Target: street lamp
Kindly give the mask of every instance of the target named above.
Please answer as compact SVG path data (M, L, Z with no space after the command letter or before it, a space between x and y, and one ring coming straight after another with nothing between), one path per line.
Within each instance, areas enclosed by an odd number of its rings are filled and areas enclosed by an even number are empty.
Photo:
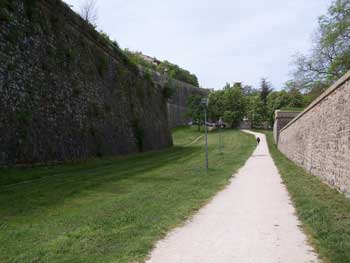
M201 103L204 109L204 116L205 134L205 162L206 172L208 172L209 165L208 162L208 136L207 119L207 108L209 103L209 99L207 98L202 98Z

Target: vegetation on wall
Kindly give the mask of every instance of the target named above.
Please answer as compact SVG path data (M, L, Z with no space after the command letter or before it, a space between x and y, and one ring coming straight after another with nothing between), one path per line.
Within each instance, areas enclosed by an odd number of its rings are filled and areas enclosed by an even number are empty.
M163 90L163 94L164 98L169 99L172 97L175 92L175 87L172 79L168 79L164 86Z
M182 68L177 65L176 65L165 60L166 61L158 61L158 64L153 63L144 59L142 53L138 52L132 52L127 49L123 50L127 56L133 63L160 73L165 74L171 78L179 80L197 87L199 87L199 83L197 77L197 76Z
M113 40L106 34L97 30L70 9L68 5L60 0L26 0L20 1L0 0L0 11L5 10L11 19L5 22L1 21L0 38L4 41L0 44L3 49L4 63L0 64L0 71L5 73L4 92L0 92L1 101L4 101L0 117L3 127L3 134L0 138L0 164L12 165L18 163L29 165L39 162L57 161L103 155L128 154L135 152L152 150L170 146L172 143L165 112L166 102L160 87L156 90L151 70L143 74L129 59ZM129 113L130 109L138 112L139 122L134 123L134 116ZM144 118L151 122L157 121L157 127L146 125ZM152 136L153 132L163 136ZM120 141L120 136L126 139Z

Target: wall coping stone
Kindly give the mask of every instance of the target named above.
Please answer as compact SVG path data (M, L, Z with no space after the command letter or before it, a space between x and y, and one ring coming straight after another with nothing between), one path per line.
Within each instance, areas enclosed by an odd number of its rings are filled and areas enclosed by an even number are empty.
M300 114L301 113L300 111L296 112L290 111L276 110L275 113L275 119L282 118L293 118Z
M326 98L332 93L340 87L347 81L350 79L350 71L349 71L346 73L337 81L329 88L323 93L315 100L303 111L299 114L283 128L281 129L280 133L281 133L294 123L309 111L321 102Z

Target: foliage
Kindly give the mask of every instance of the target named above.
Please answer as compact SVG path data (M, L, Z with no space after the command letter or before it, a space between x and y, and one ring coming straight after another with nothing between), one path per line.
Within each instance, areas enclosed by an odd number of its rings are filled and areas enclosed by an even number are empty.
M88 263L113 262L117 263L144 262L155 242L163 237L165 233L184 222L203 206L220 190L228 184L233 175L245 162L255 148L255 142L252 136L236 131L224 131L221 136L225 146L221 155L217 149L218 133L210 133L208 138L209 148L210 168L207 174L201 164L204 157L203 140L185 148L182 139L188 134L184 128L181 137L174 135L174 144L179 145L177 138L182 138L179 146L160 151L138 154L126 157L101 158L77 163L27 169L0 169L0 263L17 262L65 262ZM16 185L9 184L20 183Z
M10 19L9 13L8 10L11 6L9 0L0 0L0 22L1 20L5 21L9 21Z
M334 0L327 13L319 18L318 28L314 38L313 48L310 53L305 55L301 54L297 54L294 61L295 67L293 74L293 79L286 84L307 93L312 92L318 95L333 82L341 77L346 71L350 69L350 0Z
M163 91L163 96L165 99L169 99L174 95L175 91L175 87L172 80L170 79L169 78L164 86Z
M212 121L218 121L220 117L223 117L225 122L229 123L233 127L237 126L244 117L248 118L252 122L253 126L259 126L263 125L267 122L271 126L273 126L275 110L286 108L292 109L299 108L297 109L303 108L307 105L309 101L308 97L295 88L290 89L286 88L280 91L273 91L268 81L263 78L261 82L261 88L258 90L246 85L245 86L240 83L236 83L232 85L226 84L222 90L212 91L209 96L209 116Z
M136 65L139 65L147 69L150 69L155 71L157 70L157 66L148 61L144 60L137 52L132 52L127 49L125 49L124 52L131 62Z
M160 72L166 72L167 75L172 78L179 80L197 87L199 86L198 80L196 76L197 75L192 74L188 71L179 67L180 66L171 63L165 60L166 61L161 62L157 69Z
M218 121L223 116L224 121L228 123L231 127L237 127L243 118L245 114L245 100L241 83L235 83L231 86L230 84L226 84L223 90L212 91L209 96L209 105L208 107L209 111L209 115L212 121Z
M294 111L302 111L303 108L307 106L307 97L304 95L298 90L294 88L290 90L275 91L271 92L268 97L268 120L271 126L273 125L274 119L274 114L276 110L290 109L294 109Z
M132 52L127 49L123 50L127 56L135 65L139 65L145 68L151 69L152 70L157 71L162 74L166 74L171 78L190 84L194 86L199 87L198 79L197 79L196 75L195 75L184 69L183 69L177 65L171 63L165 60L166 61L160 61L158 65L152 63L142 58L142 53L138 52Z
M211 120L218 121L223 115L225 107L224 104L224 91L222 90L218 90L216 91L211 91L209 95L209 106L208 104L209 117Z
M262 78L261 83L260 97L263 105L266 106L267 106L267 98L271 91L272 90L271 85L267 80L266 78Z
M187 102L187 110L186 115L196 122L198 127L198 130L200 130L200 126L203 122L204 114L204 110L201 100L202 102L202 97L198 95L192 95L188 97Z
M265 132L267 135L268 144L270 152L288 190L291 195L299 217L303 223L304 229L311 238L313 244L324 262L343 263L350 262L350 201L342 194L320 181L320 179L307 173L306 171L289 160L280 152L274 143L272 132Z

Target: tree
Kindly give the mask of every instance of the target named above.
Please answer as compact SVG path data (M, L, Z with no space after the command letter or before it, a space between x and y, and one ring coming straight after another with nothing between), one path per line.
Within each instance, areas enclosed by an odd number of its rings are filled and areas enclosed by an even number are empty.
M350 0L335 0L331 5L326 15L321 16L319 19L318 28L314 36L312 51L308 55L297 54L294 61L295 68L292 73L293 79L288 83L303 92L317 91L320 93L333 82L342 76L350 67Z
M91 24L96 27L97 24L98 16L97 4L96 0L84 0L86 1L82 4L80 14L83 19Z
M270 93L272 90L271 85L266 78L262 78L261 80L261 84L260 97L263 104L263 105L267 105L267 98Z
M203 116L203 107L201 102L202 98L201 96L197 95L192 95L188 97L187 104L187 110L186 115L196 122L198 126L198 131L200 130L200 126L202 122Z
M212 91L209 95L209 104L208 106L209 118L214 121L218 121L223 116L225 108L224 105L224 92L223 90L219 90L217 91Z
M237 127L245 115L245 100L241 83L236 83L232 85L227 83L222 90L216 91L212 91L209 97L209 115L212 120L218 121L223 116L224 121L228 123L231 127Z
M229 123L231 126L233 128L238 126L244 117L245 113L245 101L241 85L234 85L224 90L224 106L226 114L228 116L227 112L231 112L231 120Z
M261 102L258 106L258 111L260 119L261 120L258 120L263 122L268 120L269 119L268 104L268 96L271 92L272 90L271 85L266 78L262 78L261 82L260 95L260 102Z

